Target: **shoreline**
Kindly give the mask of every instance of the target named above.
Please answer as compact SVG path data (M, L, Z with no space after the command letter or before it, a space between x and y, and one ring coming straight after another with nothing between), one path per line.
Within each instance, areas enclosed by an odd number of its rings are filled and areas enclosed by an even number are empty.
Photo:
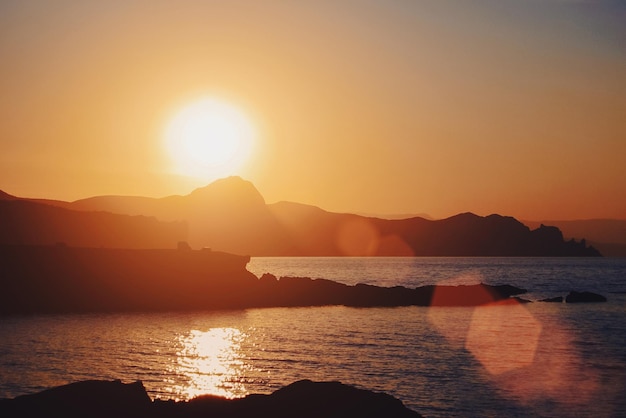
M192 250L187 248L153 250L77 248L59 245L55 246L0 246L0 260L5 272L3 291L0 295L0 316L24 314L112 312L149 312L319 306L340 305L352 307L443 306L478 306L493 303L525 303L530 302L518 297L529 291L509 284L427 285L411 288L400 286L387 287L364 284L349 285L326 279L314 279L307 277L276 277L268 272L258 277L246 269L250 257L212 251L208 249ZM598 294L571 292L566 298L566 302L602 302L607 300Z

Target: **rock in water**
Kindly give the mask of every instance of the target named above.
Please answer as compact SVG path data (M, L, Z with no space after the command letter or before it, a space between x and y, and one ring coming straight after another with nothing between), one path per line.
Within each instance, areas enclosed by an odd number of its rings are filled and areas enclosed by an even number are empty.
M539 301L539 302L556 303L563 303L563 297L561 296L556 296L558 297L547 298L540 300Z
M605 302L608 300L604 296L594 293L585 291L581 292L571 291L566 297L566 303L578 303L601 302Z

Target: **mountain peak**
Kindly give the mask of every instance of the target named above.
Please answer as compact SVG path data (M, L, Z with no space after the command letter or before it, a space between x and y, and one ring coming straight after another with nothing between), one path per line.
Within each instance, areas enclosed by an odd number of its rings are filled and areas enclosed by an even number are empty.
M189 196L196 199L207 200L234 201L238 203L247 205L251 204L260 205L264 205L265 201L261 194L251 182L243 179L238 176L231 176L225 178L219 179L203 187L198 188L192 191Z
M1 190L0 191L0 200L17 200L18 198L5 192Z

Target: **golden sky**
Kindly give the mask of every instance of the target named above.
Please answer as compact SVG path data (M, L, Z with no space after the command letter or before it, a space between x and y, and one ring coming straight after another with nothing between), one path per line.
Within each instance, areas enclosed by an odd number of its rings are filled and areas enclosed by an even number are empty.
M498 213L531 220L554 219L626 218L626 4L609 0L493 0L191 1L53 1L3 0L0 6L0 189L15 195L70 200L105 194L162 196L187 193L210 182L211 178L190 178L172 170L171 153L163 143L167 126L177 113L191 103L208 99L229 105L247 116L256 133L247 163L233 173L253 182L269 203L286 200L316 205L330 211L378 214L429 214L437 219L468 211L483 215Z

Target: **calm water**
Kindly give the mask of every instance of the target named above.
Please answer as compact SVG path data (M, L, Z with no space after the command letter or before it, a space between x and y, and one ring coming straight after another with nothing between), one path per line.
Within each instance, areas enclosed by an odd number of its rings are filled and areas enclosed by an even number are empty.
M570 290L592 290L608 296L609 303L582 305L532 303L527 305L469 308L355 308L339 307L259 309L232 311L156 314L128 314L12 317L0 319L0 397L10 397L77 380L119 378L125 381L142 380L152 397L186 399L205 392L235 397L251 393L268 393L297 379L334 380L392 394L425 416L622 416L626 410L626 349L626 294L626 259L446 258L254 258L247 268L258 276L268 271L276 275L322 277L350 284L361 282L389 286L398 284L412 287L435 283L509 283L530 289L529 299L566 294Z

